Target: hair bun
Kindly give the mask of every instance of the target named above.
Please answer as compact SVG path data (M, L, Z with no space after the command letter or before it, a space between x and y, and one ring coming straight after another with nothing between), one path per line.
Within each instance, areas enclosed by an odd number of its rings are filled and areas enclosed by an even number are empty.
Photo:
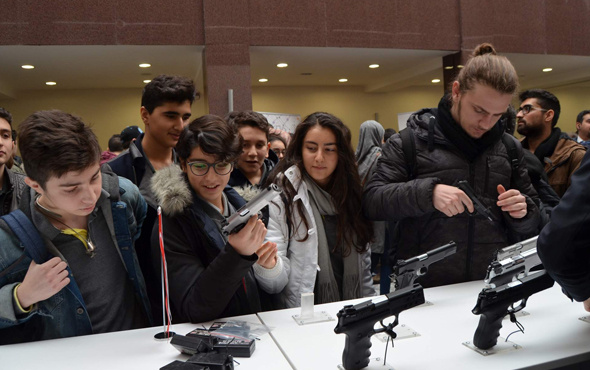
M497 55L496 51L492 45L488 43L483 43L476 46L472 54L473 57L488 54Z

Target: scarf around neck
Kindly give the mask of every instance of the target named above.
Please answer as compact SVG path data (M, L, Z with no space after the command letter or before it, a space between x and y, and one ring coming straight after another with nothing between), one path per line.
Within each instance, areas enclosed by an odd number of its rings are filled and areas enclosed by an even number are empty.
M540 161L544 166L546 157L550 157L553 153L561 136L561 132L560 128L556 127L552 129L552 131L549 137L542 142L537 148L534 153L534 154ZM526 143L523 143L528 150L528 140L525 138Z
M331 195L322 189L305 173L303 179L307 187L310 199L310 203L316 225L316 231L318 238L318 264L319 268L317 282L315 303L326 303L362 297L361 296L359 263L359 255L356 251L355 247L351 245L351 253L347 256L343 258L344 271L342 285L343 297L339 296L338 285L335 279L330 258L330 250L326 235L322 216L333 215L337 215L337 211L333 203Z
M440 101L438 107L437 121L445 137L452 143L471 161L476 158L488 148L500 140L504 132L504 123L500 120L487 132L480 139L475 139L469 136L463 129L459 123L454 120L450 111L451 107L448 95L445 95Z

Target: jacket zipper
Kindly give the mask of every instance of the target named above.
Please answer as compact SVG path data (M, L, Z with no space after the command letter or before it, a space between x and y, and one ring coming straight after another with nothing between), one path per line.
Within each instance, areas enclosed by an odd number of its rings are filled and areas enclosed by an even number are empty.
M474 228L474 224L473 217L468 216L468 234L466 266L466 275L465 277L467 281L471 280L471 271L472 269L471 265L471 261L473 257L473 246ZM474 187L475 175L473 169L472 163L469 163L469 182L475 193L475 185Z

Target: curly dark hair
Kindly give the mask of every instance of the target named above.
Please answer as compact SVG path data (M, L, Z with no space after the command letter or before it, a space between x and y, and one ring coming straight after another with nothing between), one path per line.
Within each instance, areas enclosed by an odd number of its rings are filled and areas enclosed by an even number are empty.
M285 204L289 220L293 220L295 208L308 230L311 222L306 218L302 202L294 202L297 191L285 176L278 176L294 165L296 165L302 174L306 174L302 155L304 140L309 130L318 125L331 131L335 135L338 151L338 163L325 189L331 196L338 215L338 230L336 246L344 245L342 253L345 257L350 254L352 244L360 254L366 250L373 236L372 223L365 219L360 211L361 207L362 188L356 162L355 153L352 147L350 130L336 117L328 113L318 112L309 115L297 126L294 136L288 147L285 159L280 162L270 175L266 185L274 182L282 188L284 193L283 200ZM298 225L293 224L289 221L288 229L291 236ZM301 241L307 240L307 234Z
M141 104L151 115L155 108L164 104L167 102L175 102L180 104L188 100L192 106L192 104L196 98L201 97L197 92L192 80L184 77L178 76L159 75L153 79L144 87L142 95Z
M190 156L193 149L199 146L204 153L216 156L218 160L232 163L235 162L240 155L242 150L242 140L234 128L230 125L221 117L214 115L204 115L194 120L183 129L176 147L176 151L183 164Z

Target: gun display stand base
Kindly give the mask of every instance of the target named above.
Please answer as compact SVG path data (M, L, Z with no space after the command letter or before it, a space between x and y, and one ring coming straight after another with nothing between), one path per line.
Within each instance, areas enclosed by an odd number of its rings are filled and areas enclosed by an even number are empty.
M396 341L420 336L420 334L412 328L402 324L397 326L392 329L397 335L395 339L392 340ZM383 342L387 342L387 339L391 337L384 333L380 333L373 336Z
M463 345L478 353L483 356L487 356L499 353L504 353L522 349L522 346L510 341L506 341L504 337L498 337L498 343L490 349L484 350L478 348L474 346L472 342L464 342Z
M587 323L590 323L590 316L582 316L584 317L581 317L578 319Z
M395 370L395 369L392 365L387 362L386 361L384 365L384 361L383 357L379 356L372 356L368 359L370 360L368 367L365 369L373 370L371 369L388 370ZM346 370L342 364L338 364L336 368L339 370Z
M324 311L319 312L315 312L311 315L292 315L293 319L297 322L298 325L305 325L315 323L330 321L334 321L334 318Z
M517 317L521 317L530 315L531 314L526 311L523 310L515 313L514 312L514 316ZM504 320L510 320L510 315L506 315L503 319Z

